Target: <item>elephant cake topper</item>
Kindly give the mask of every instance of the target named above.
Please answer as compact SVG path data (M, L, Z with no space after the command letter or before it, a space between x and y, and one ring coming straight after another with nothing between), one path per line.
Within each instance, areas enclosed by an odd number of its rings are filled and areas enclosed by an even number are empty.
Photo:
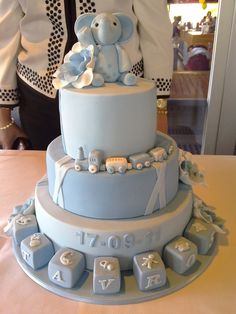
M130 72L132 65L126 51L120 44L129 40L133 33L133 23L130 17L120 13L102 13L97 15L92 13L87 13L78 17L75 23L75 31L78 41L64 57L64 62L54 74L53 84L56 90L70 85L76 88L82 88L90 85L97 87L104 85L105 82L121 82L125 85L135 85L137 80L136 76Z

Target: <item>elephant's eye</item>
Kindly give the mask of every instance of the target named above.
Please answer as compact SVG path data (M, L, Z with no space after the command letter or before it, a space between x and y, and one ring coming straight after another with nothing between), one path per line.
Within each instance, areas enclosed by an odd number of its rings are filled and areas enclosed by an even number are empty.
M95 27L98 27L99 25L99 23L95 23Z
M113 25L116 26L118 24L115 22L113 22Z

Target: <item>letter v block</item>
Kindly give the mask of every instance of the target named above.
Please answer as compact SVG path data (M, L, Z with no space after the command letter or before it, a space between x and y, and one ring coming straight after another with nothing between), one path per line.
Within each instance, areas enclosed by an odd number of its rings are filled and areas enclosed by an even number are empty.
M120 274L120 267L118 259L113 257L97 257L99 258L95 258L94 262L93 283L93 289L94 293L99 294L111 294L118 293L120 290L121 281Z

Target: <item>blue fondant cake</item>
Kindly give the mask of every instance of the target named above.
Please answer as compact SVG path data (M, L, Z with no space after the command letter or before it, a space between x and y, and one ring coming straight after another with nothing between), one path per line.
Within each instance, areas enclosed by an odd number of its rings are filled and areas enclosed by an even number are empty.
M10 217L6 232L11 233L17 246L21 247L22 262L34 270L46 268L42 281L44 286L53 287L57 286L68 291L61 295L69 296L68 289L78 290L79 295L81 287L88 291L89 301L93 302L94 295L113 296L106 302L114 303L133 289L130 285L124 285L124 275L127 270L135 279L134 283L139 290L136 301L145 299L141 292L165 291L170 292L174 290L170 285L169 269L178 275L192 272L192 276L196 278L194 265L200 254L207 254L214 244L215 230L222 230L214 224L215 217L203 202L192 195L191 183L203 182L203 176L196 164L192 163L189 154L178 149L174 140L168 136L156 131L156 104L154 82L143 79L138 79L129 73L130 65L127 55L120 44L132 35L132 22L129 17L119 14L104 13L98 15L86 14L78 18L74 29L79 40L65 57L64 64L55 72L54 86L59 89L59 98L62 135L53 141L49 146L46 154L47 176L37 184L35 194L35 213L32 201L23 206L18 206ZM38 278L39 273L33 272L32 277ZM154 296L146 294L146 299ZM92 271L92 281L89 275Z

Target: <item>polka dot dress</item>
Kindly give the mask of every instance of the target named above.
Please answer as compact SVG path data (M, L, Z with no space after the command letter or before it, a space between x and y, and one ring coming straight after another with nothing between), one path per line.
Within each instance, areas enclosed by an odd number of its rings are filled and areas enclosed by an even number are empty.
M52 75L57 69L61 62L60 57L60 51L62 44L64 33L62 22L61 23L62 18L61 1L59 0L45 0L46 8L46 14L51 22L53 26L53 30L50 35L48 46L48 65L47 72L45 76L41 76L31 69L19 63L17 65L17 70L19 74L27 79L31 85L35 86L45 94L52 98L54 93L54 89L52 83ZM80 6L79 5L80 14L89 13L96 13L96 6L95 1L87 0L79 0ZM139 77L143 77L143 60L141 60L134 65L131 71L134 74Z
M157 95L159 91L160 92L168 92L170 91L171 83L171 79L157 78L158 79L153 78L151 79L155 82L157 89Z
M4 103L13 102L11 101L16 102L18 99L18 93L17 89L8 89L10 90L4 89L0 89L0 102Z
M90 0L79 0L80 5L79 9L80 7L81 14L88 13L96 13L95 2Z
M52 31L50 35L48 46L47 54L48 58L48 63L47 72L45 76L41 76L37 73L31 69L19 63L17 65L17 70L20 75L24 77L34 86L43 91L43 93L49 96L53 95L54 89L52 83L52 76L57 69L61 61L60 52L62 45L64 33L62 22L62 18L61 1L59 0L45 0L46 8L46 13L52 25Z
M143 77L144 73L143 66L143 60L140 60L139 62L134 65L133 66L131 70L131 72L137 76L138 77Z

